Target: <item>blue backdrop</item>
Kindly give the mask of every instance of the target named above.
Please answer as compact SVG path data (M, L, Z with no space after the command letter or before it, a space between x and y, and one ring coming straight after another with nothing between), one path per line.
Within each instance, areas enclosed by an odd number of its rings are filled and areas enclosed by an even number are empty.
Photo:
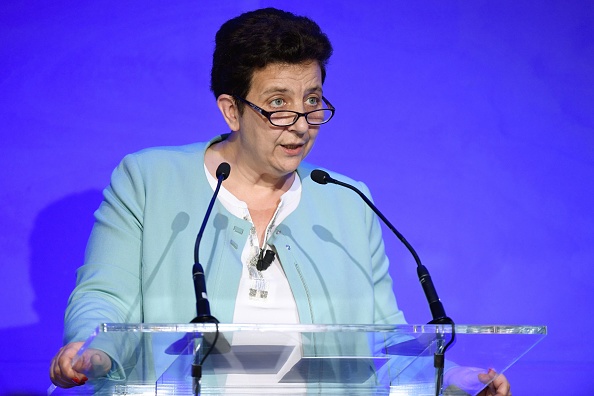
M378 205L415 247L430 270L450 315L459 323L549 325L549 336L507 372L515 395L591 395L594 387L588 374L594 371L593 349L588 330L593 327L592 298L594 251L594 88L594 3L585 1L488 1L366 2L176 1L85 2L24 0L0 4L0 127L1 131L0 190L0 393L43 394L48 387L48 362L61 345L63 311L81 261L92 218L112 170L125 154L153 145L173 145L205 140L226 130L208 87L214 34L223 21L251 9L272 5L314 18L329 35L335 47L324 92L337 109L336 118L322 130L309 161L367 182ZM424 323L430 318L411 258L394 237L385 235L397 295L410 323Z

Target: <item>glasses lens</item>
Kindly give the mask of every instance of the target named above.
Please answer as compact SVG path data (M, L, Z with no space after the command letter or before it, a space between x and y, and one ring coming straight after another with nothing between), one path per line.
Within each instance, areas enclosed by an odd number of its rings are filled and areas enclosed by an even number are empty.
M328 109L319 109L321 110L316 110L311 112L306 116L307 120L307 122L313 125L317 125L322 124L326 122L331 118L333 114L332 110Z
M293 112L288 112L280 111L274 113L270 115L270 120L274 125L281 126L287 126L293 124L298 116L297 114Z

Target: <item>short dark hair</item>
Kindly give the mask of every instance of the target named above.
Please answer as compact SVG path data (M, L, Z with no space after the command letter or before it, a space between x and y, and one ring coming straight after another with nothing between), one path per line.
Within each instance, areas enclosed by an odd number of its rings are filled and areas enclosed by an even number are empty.
M321 30L317 23L308 18L273 8L266 8L245 13L224 23L216 34L215 45L211 75L211 90L217 99L221 94L226 94L246 97L249 91L254 71L264 68L270 64L279 63L296 64L308 61L317 61L321 70L323 83L326 75L326 66L332 53L332 46L327 36Z

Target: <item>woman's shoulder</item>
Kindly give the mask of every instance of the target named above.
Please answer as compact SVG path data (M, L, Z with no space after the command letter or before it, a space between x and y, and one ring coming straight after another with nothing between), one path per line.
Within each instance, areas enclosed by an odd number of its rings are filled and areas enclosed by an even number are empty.
M204 152L207 143L193 143L188 145L152 147L128 154L122 159L112 174L112 185L122 180L135 180L134 184L141 183L146 186L148 184L164 186L184 181L191 177L198 177L202 174L196 170L201 170L204 162Z
M150 162L171 161L179 158L180 159L198 155L203 155L207 142L199 142L185 145L173 146L162 146L145 148L143 149L127 155L126 157L134 158L137 161Z
M207 148L211 145L226 138L226 134L215 137L209 141L197 142L185 145L169 146L162 146L146 148L127 155L124 160L130 158L142 165L151 165L156 163L161 165L172 164L177 162L192 161L193 163L197 160L204 163L204 154Z

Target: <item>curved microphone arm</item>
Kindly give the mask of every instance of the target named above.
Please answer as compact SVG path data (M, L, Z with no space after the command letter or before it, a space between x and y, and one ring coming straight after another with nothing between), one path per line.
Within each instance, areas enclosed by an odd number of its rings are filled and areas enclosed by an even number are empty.
M217 184L203 220L201 227L197 235L194 248L194 264L192 268L192 272L196 301L196 311L197 315L190 323L214 323L216 327L215 337L206 353L199 360L199 355L196 350L191 369L191 374L193 378L193 384L194 394L200 394L200 382L202 375L202 366L205 360L213 350L219 338L219 322L217 318L211 315L210 306L207 294L205 276L203 267L199 262L199 247L204 231L223 181L227 179L230 173L230 165L223 161L216 170Z
M326 172L318 169L311 171L311 176L312 180L320 184L332 183L349 189L355 191L407 248L413 256L417 265L417 274L426 296L433 319L428 324L447 324L451 325L452 331L452 337L446 344L442 335L438 334L437 343L438 350L434 353L434 366L436 369L435 384L435 394L438 396L442 394L443 386L445 358L445 353L455 340L455 326L453 320L446 315L443 305L440 301L433 283L426 267L422 264L418 255L414 249L403 236L376 207L367 196L354 186L334 179Z
M417 265L417 274L426 296L433 318L430 324L454 324L453 320L446 315L445 310L438 296L428 270L422 263L418 255L410 243L404 237L379 210L368 197L355 187L349 184L337 180L333 178L326 172L319 169L314 169L311 173L312 180L320 184L325 184L330 183L339 185L347 188L357 193L406 247L412 255Z

